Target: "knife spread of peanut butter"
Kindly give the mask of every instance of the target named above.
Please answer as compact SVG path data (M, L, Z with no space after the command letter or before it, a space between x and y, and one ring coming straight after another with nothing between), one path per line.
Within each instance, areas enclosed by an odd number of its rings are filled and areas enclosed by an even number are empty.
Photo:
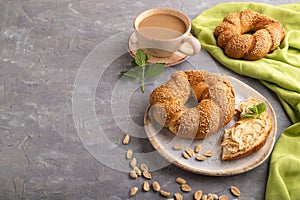
M249 150L254 148L256 150L256 146L259 146L259 144L264 143L269 133L272 128L272 121L270 117L266 111L260 115L260 118L242 118L238 121L231 127L229 129L225 129L224 136L222 144L223 149L223 153L222 158L226 159L226 155L235 157L247 153ZM261 102L253 98L249 98L243 103L239 106L238 111L242 114L240 115L248 113L248 108Z

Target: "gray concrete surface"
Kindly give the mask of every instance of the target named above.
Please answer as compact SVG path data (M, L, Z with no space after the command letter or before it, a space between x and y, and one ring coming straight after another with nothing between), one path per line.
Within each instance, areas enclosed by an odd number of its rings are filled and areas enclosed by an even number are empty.
M94 199L106 200L133 199L165 199L154 192L139 192L135 198L129 198L128 194L130 187L137 186L141 189L143 178L135 180L130 179L127 172L114 169L106 165L94 156L82 141L75 127L72 110L72 97L75 78L82 63L89 53L99 44L116 34L132 30L132 22L135 16L143 10L155 7L168 7L178 9L185 13L192 19L205 10L221 1L180 0L134 1L122 0L118 1L90 0L73 1L69 0L58 1L52 0L1 0L0 5L0 189L0 199L81 199L85 200ZM175 182L175 178L179 176L186 178L194 190L200 188L206 193L226 194L233 198L229 191L231 185L237 185L243 193L239 199L255 200L264 199L268 170L268 160L252 171L238 175L226 177L212 177L194 174L178 168L171 164L161 169L152 172L153 180L159 181L163 188L174 193L180 191L179 186ZM119 78L118 73L124 69L128 69L131 59L130 54L123 54L105 69L103 77L99 80L95 97L95 107L100 126L104 127L103 131L112 144L125 151L130 148L138 153L151 152L153 148L147 139L133 138L128 146L121 145L124 132L117 125L112 112L111 94ZM218 64L212 67L204 65L203 60L210 56L203 49L200 54L190 59L192 63L200 63L191 67L187 61L175 67L176 70L192 68L194 67L227 74L238 78L264 94L274 107L278 121L278 136L290 123L277 97L256 80L240 76ZM144 95L137 91L131 99L130 109L133 119L137 124L141 124L149 93L148 90ZM282 0L278 1L266 0L262 2L278 5L287 2ZM107 159L115 162L115 155L107 153ZM184 193L185 199L192 199L192 193ZM126 46L126 39L122 42ZM142 101L137 102L134 97ZM129 162L125 160L120 162Z

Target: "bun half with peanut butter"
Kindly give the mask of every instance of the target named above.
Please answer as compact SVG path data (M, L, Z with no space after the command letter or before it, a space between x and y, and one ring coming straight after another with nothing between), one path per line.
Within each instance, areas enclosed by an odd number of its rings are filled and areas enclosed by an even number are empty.
M224 131L222 146L222 160L233 160L241 158L251 154L257 151L264 146L268 136L272 129L272 120L269 114L265 110L265 106L262 102L258 100L253 98L249 98L243 103L239 106L238 110L240 117L238 121L236 121L234 125Z

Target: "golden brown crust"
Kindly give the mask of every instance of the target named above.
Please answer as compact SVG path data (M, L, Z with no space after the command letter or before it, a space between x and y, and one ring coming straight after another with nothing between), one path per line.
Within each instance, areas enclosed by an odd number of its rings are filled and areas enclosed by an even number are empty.
M179 71L174 73L173 73L170 80L167 81L164 85L170 89L172 91L173 91L178 98L181 103L185 103L188 99L191 90L190 85L187 79L187 75L183 72Z
M199 122L198 108L189 108L191 109L184 108L182 114L182 116L169 126L169 130L173 133L179 136L186 138L196 138L197 140L197 130Z
M226 79L222 78L222 80L225 88L226 88L225 92L226 90L226 113L224 123L224 125L226 125L231 121L233 114L234 116L235 106L235 93L233 88L230 82Z
M235 96L233 88L229 81L214 74L209 73L205 71L194 70L183 72L177 72L172 75L171 79L167 81L164 85L160 86L153 91L150 96L150 104L153 111L152 114L155 120L160 124L169 128L170 131L182 137L200 139L212 134L217 131L220 127L229 123L233 116L235 103ZM185 105L187 101L192 95L197 101L197 106L188 109Z
M244 54L244 58L250 60L256 60L264 56L270 51L272 44L272 39L269 33L266 29L260 29L253 34L253 42L251 46L248 51Z
M272 41L271 51L275 50L280 44L282 39L282 37L284 34L284 29L282 25L278 23L271 23L273 24L269 24L265 26L265 28L269 33L271 35Z
M239 59L244 57L245 53L247 53L247 52L253 41L253 37L250 35L236 35L232 38L231 42L226 42L227 45L225 47L224 46L226 55L231 56L229 57ZM238 52L237 50L238 48Z
M215 116L219 116L217 115L213 115L219 112L219 110L217 106L216 108L216 104L208 99L203 99L198 105L199 117L200 115L200 121L199 126L197 132L196 139L202 139L209 135L210 135L216 131L216 126L218 129L219 125L219 118Z
M224 17L223 21L220 25L216 27L214 33L217 39L218 46L222 48L227 56L237 59L243 58L249 60L255 60L259 59L263 57L270 52L276 49L280 44L284 37L284 27L278 22L265 15L250 10L246 10L239 13L230 13ZM254 32L254 34L247 34L250 32Z
M185 72L186 76L187 74L188 81L190 84L193 92L197 100L201 100L202 99L207 98L208 94L208 87L209 87L204 77L209 75L208 74L206 71L193 70L190 70Z
M153 112L153 116L157 122L159 122L161 125L168 126L173 122L179 118L181 116L182 108L181 104L178 98L175 93L166 86L162 85L157 88L151 93L150 98L150 105L152 106Z

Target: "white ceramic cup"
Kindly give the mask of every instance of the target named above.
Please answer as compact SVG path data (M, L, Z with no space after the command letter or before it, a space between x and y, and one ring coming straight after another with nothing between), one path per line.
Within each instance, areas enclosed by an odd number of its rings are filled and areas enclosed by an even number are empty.
M177 10L166 8L155 8L153 9L147 10L141 13L135 18L133 23L134 31L136 35L137 39L138 47L144 50L149 54L156 57L167 57L171 56L174 52L179 52L187 56L191 56L196 54L201 50L201 46L198 40L190 34L191 28L191 21L186 15L181 12ZM151 16L155 16L168 16L172 18L175 17L175 21L170 23L176 23L177 21L185 25L184 29L180 32L174 29L167 24L154 25L160 21ZM141 23L146 19L151 24L151 20L156 20L151 27L141 27ZM144 33L147 28L147 34Z

